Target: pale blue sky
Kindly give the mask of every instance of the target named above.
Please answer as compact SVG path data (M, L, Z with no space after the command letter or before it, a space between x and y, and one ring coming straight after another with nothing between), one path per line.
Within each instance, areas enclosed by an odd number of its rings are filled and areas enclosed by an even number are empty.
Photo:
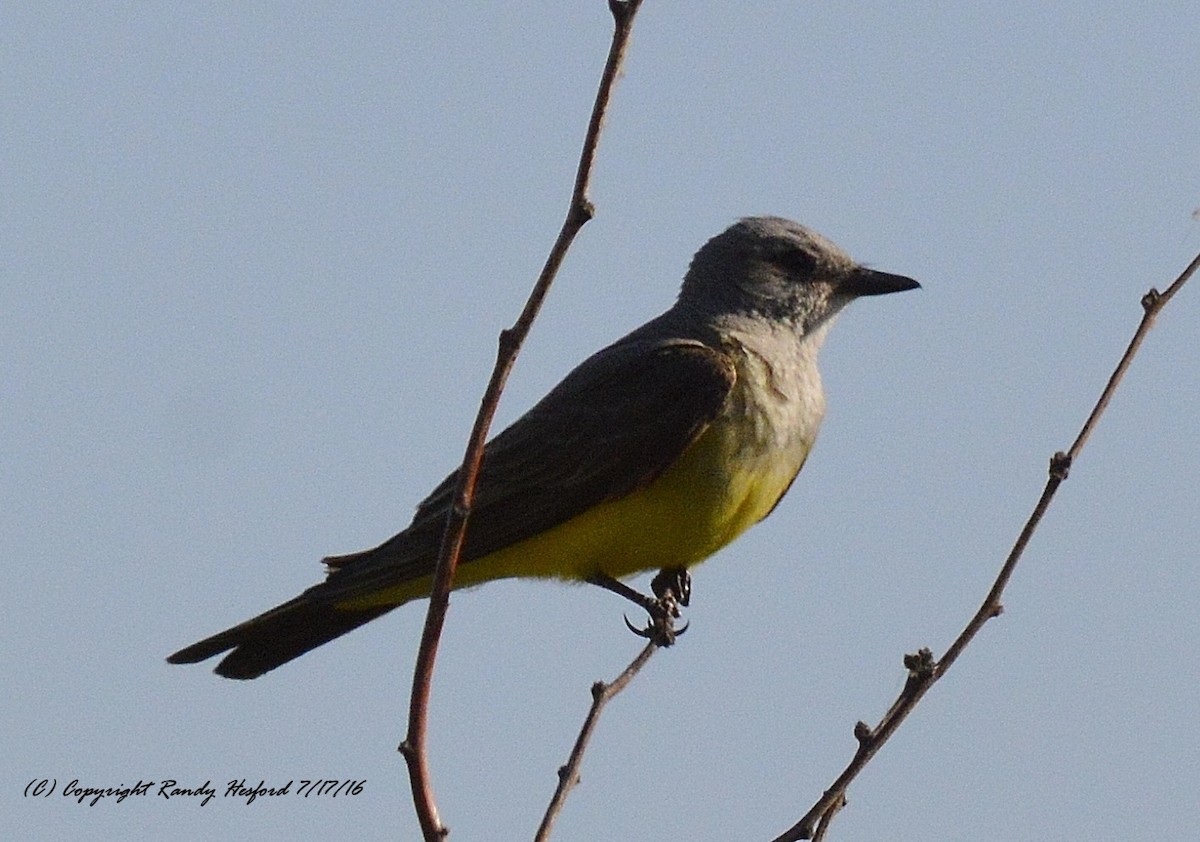
M42 4L0 11L0 389L0 544L10 570L0 663L4 677L2 835L9 838L417 838L399 743L424 605L413 605L252 683L163 663L172 650L288 598L321 577L320 556L371 546L403 526L417 501L459 460L501 328L511 324L558 229L611 26L604 2L525 4ZM875 721L903 684L901 655L926 644L940 654L979 602L1041 488L1049 455L1070 443L1138 320L1144 289L1165 286L1200 248L1200 19L1193 3L862 4L646 2L612 111L593 187L598 215L577 240L514 374L497 422L512 420L585 355L668 306L692 251L738 216L770 212L809 223L870 265L921 279L922 292L854 304L832 332L822 360L830 407L822 437L799 482L771 518L697 571L688 637L654 661L606 714L554 839L768 840L800 816L851 756L855 719ZM854 786L831 839L1184 839L1200 829L1197 519L1200 289L1172 301L1036 538L995 621ZM637 650L615 596L549 583L500 583L454 597L435 684L431 759L443 815L456 840L531 838L587 705L590 682L614 676ZM108 787L148 780L366 779L358 798L76 805L66 799L24 800L20 791L38 776Z

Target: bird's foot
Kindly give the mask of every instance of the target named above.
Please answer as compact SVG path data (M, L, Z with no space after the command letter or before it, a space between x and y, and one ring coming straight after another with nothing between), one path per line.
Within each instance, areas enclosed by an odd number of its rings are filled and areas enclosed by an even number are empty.
M691 579L690 574L685 568L667 568L659 571L651 582L651 589L660 602L670 597L674 599L678 606L686 607L690 604L691 586ZM679 616L677 609L674 616Z
M685 633L688 627L686 622L676 629L675 621L680 615L678 604L673 597L652 602L652 607L646 609L649 617L645 628L638 628L629 621L628 617L624 618L627 628L637 636L645 638L660 648L673 645L679 636Z
M636 627L625 617L626 626L634 633L661 647L671 646L688 628L686 623L677 629L674 622L681 616L680 607L689 605L691 589L690 574L684 569L662 569L652 581L651 587L655 596L650 597L605 574L596 574L589 581L626 598L645 610L649 616L646 626L640 629Z

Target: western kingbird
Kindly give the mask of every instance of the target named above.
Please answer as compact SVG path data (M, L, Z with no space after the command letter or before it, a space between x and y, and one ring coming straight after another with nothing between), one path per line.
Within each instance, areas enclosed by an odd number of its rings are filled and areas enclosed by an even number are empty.
M837 313L854 298L918 288L916 280L865 268L815 231L776 216L743 219L706 243L694 256L673 307L584 361L524 415L487 443L454 587L511 577L614 581L657 568L685 570L703 560L770 513L789 488L814 443L826 407L816 355ZM428 596L444 526L458 475L455 471L422 502L408 528L372 550L326 558L327 578L286 603L169 656L170 663L195 663L231 649L215 669L218 675L252 679L413 599Z

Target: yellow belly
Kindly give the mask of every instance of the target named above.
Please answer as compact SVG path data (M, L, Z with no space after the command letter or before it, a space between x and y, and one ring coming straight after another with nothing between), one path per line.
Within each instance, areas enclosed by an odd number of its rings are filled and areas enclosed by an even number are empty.
M460 565L454 587L465 587L500 578L529 577L582 580L600 572L616 578L668 567L689 567L704 560L770 512L803 464L811 442L803 442L788 450L747 451L744 439L731 427L718 423L705 432L673 465L648 486L620 499L602 503L566 522L496 552ZM342 603L342 607L355 608L397 604L428 595L431 577L424 578Z
M798 471L799 464L736 464L719 434L706 434L684 453L679 461L648 486L619 500L603 503L559 526L470 564L490 567L501 576L532 576L583 579L600 571L617 578L666 567L688 567L704 560L767 515Z

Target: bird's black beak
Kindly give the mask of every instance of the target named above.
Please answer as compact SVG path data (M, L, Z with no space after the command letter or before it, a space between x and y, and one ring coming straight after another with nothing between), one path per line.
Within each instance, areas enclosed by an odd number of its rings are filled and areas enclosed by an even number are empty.
M838 285L838 291L857 297L887 294L920 288L920 284L916 281L905 276L881 272L863 267L859 267L855 270Z

